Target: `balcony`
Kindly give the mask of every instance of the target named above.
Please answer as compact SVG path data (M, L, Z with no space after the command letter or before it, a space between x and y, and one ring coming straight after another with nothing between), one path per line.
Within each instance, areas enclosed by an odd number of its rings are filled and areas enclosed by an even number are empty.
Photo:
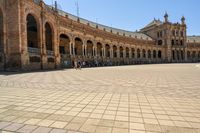
M54 51L48 50L47 51L47 55L50 56L54 56Z
M41 53L40 49L38 48L28 47L28 50L29 54L36 55L40 55Z

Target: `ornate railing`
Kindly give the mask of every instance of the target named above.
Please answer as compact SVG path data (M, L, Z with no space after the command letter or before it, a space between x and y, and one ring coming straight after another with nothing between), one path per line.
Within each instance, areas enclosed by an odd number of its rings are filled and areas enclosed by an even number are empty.
M54 56L54 51L48 50L47 51L47 55L50 56Z
M31 47L28 47L28 52L32 54L40 55L41 52L40 49Z

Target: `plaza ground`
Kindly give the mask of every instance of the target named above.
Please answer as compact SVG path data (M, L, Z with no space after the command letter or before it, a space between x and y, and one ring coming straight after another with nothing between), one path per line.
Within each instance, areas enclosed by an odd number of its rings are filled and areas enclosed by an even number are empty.
M93 68L78 70L69 69L63 70L26 73L10 73L0 72L0 132L5 133L9 132L26 133L103 133L200 133L200 64L161 64L156 65L141 65L116 67Z

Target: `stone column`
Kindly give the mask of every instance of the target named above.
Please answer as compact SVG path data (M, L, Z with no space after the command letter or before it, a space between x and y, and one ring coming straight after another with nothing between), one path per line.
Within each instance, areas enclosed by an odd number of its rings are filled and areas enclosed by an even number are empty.
M71 57L72 53L72 45L73 45L70 41L69 46L69 51L71 53L69 53Z
M186 59L184 59L186 63L188 61L187 56L188 58L187 53L187 48L185 48L184 53L184 57Z
M105 57L106 55L106 54L105 51L106 53L105 48L105 44L103 44L102 51L102 56Z
M113 46L110 46L110 58L111 58L115 57L113 55Z

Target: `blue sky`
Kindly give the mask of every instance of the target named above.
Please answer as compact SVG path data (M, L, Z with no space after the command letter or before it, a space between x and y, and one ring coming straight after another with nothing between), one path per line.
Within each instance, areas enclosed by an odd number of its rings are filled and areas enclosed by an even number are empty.
M155 18L158 19L163 20L163 14L167 11L169 15L169 20L173 22L180 22L181 17L184 15L186 19L188 35L200 35L200 0L61 0L57 0L59 7L63 10L74 15L78 14L77 13L76 6L76 1L78 1L79 5L79 9L80 17L105 25L126 30L132 31L139 30L150 22ZM53 0L44 0L46 3L51 5Z

